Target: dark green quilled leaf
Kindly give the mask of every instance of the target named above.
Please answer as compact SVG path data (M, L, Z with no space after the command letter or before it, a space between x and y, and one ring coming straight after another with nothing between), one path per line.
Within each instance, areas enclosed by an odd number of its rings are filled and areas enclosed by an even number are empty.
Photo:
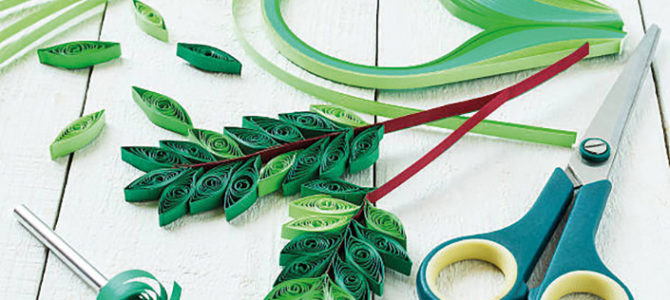
M133 86L132 93L133 98L136 103L153 123L158 126L185 136L188 135L188 130L193 127L191 120L185 109L175 100L165 95Z
M356 269L349 264L343 261L337 255L333 266L334 282L340 287L358 300L369 300L372 296L368 282L364 275L363 275Z
M285 281L299 278L314 277L318 277L326 272L333 258L333 254L329 254L331 253L318 256L306 256L298 258L286 266L279 275L273 285L275 286Z
M345 260L349 265L351 267L355 269L367 279L370 289L376 294L382 296L384 277L384 265L382 259L374 248L374 247L367 243L352 236L349 236L345 242Z
M302 184L314 178L318 177L319 168L324 149L328 142L328 138L324 138L309 146L298 154L295 162L283 180L282 187L284 195L292 195L299 192L301 184Z
M345 181L337 179L315 179L304 183L301 187L301 197L317 194L325 194L335 198L339 198L358 205L362 203L364 198L367 193L371 192L375 188L367 187L361 187Z
M375 126L367 129L355 136L351 144L351 153L349 159L349 167L350 173L355 173L365 169L373 165L377 160L379 156L379 143L383 137L384 131L383 125Z
M53 159L67 155L84 147L93 141L101 132L105 125L104 110L102 110L97 112L84 116L67 125L67 127L62 130L50 146L50 150L51 158Z
M133 0L135 11L135 17L136 23L143 31L161 41L168 42L168 34L164 20L160 13L151 7L142 2L137 0Z
M409 276L412 268L412 262L403 246L393 238L372 230L366 228L356 221L352 221L355 236L374 247L381 257L385 266L401 273Z
M310 111L317 113L322 116L343 127L360 127L368 125L364 120L352 111L344 108L332 105L310 105Z
M267 300L315 300L322 299L323 294L324 278L322 277L315 277L311 278L300 278L284 281L276 285L268 294L264 299Z
M74 69L85 68L117 58L121 56L121 48L119 43L99 41L75 41L37 50L40 63L68 69Z
M342 239L341 234L333 233L311 233L302 235L290 241L281 251L279 262L280 266L285 266L297 259L306 256L322 256L336 251Z
M224 208L227 221L230 221L238 216L245 211L255 203L258 196L258 180L261 161L259 156L257 156L248 160L234 172L230 179L230 182L224 196Z
M314 112L293 112L291 113L287 113L279 114L279 119L287 122L293 125L299 129L304 137L308 138L320 136L329 133L342 130L343 128L326 118Z
M304 234L313 233L338 233L346 228L351 218L344 216L310 216L302 218L295 219L287 223L282 226L282 238L287 239L293 239Z
M211 46L199 44L177 43L177 56L182 58L188 62L193 66L199 69L212 72L219 72L233 74L240 74L242 66L239 61L229 54L217 48Z
M322 215L327 216L343 216L354 217L361 207L341 199L333 198L327 195L321 194L317 194L298 199L289 203L289 216L295 219L312 216L318 216Z
M193 128L189 130L189 138L197 142L206 149L217 157L223 159L228 159L240 157L244 155L235 141L225 135L209 130Z
M223 205L223 196L228 186L229 181L235 171L240 164L238 163L230 163L213 168L202 175L196 183L194 192L189 199L190 214L195 214L214 209Z
M170 150L157 147L133 146L129 147L121 147L121 154L122 160L142 171L148 172L154 170L162 168L168 168L178 164L187 164L188 160Z
M287 122L262 116L245 116L243 119L243 127L248 128L257 129L262 131L269 135L278 142L285 143L295 142L304 138L300 132L299 129Z
M216 160L216 158L204 148L198 144L193 142L183 141L163 140L159 142L160 147L169 149L180 155L185 158L194 163L198 163L211 162Z
M197 170L189 170L188 173L176 180L165 188L159 200L159 225L164 226L171 223L184 215L188 212L188 202L192 194L195 190L195 184L198 177L202 172L202 168Z
M165 188L167 186L187 173L187 169L181 168L177 169L173 168L164 168L151 171L140 177L125 187L124 192L126 202L136 202L157 201Z
M326 148L322 157L319 170L320 178L330 178L334 179L340 177L346 172L347 162L350 152L350 142L354 132L351 130L347 130L333 139Z
M293 151L279 155L270 160L260 171L260 178L258 188L259 196L263 196L280 189L284 178L294 163L298 154L301 151Z
M406 237L403 225L397 216L387 211L373 207L372 205L366 205L365 212L365 222L367 228L384 234L393 238L400 243L403 248L406 248Z
M271 147L279 145L274 139L260 130L247 128L235 127L224 127L224 134L228 136L237 142L241 149L245 154L250 154Z

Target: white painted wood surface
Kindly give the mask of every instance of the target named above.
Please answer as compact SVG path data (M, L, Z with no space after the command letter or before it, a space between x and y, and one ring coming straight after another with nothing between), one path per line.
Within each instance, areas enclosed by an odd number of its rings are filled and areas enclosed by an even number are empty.
M233 33L229 0L147 1L164 15L170 34L170 44L164 44L144 34L135 26L129 1L110 2L103 19L97 16L52 40L51 44L80 39L100 39L122 42L123 59L100 65L89 71L66 71L40 65L32 52L0 72L0 131L3 143L0 151L0 210L7 215L0 220L0 299L92 299L95 295L59 261L46 253L10 216L11 207L24 202L50 223L57 221L56 230L108 276L130 268L150 270L167 285L176 279L184 288L184 299L262 299L279 271L278 256L285 241L280 238L281 224L288 220L286 204L291 198L268 196L238 220L228 225L220 211L183 219L165 229L157 227L156 205L132 205L124 202L122 188L141 173L120 160L120 145L157 145L159 139L182 139L151 124L131 100L129 86L136 85L170 95L186 107L196 126L215 130L240 123L242 116L303 110L320 101L292 89L261 70L244 54ZM383 299L415 299L414 276L424 255L438 243L460 235L489 231L506 225L521 217L534 201L553 168L564 166L571 150L471 135L466 137L432 165L378 204L398 215L407 228L409 253L416 265L410 278L388 271ZM614 188L597 237L598 250L606 264L627 283L637 299L664 299L669 292L670 262L665 258L670 248L670 174L659 104L670 97L661 86L670 71L666 40L657 51L655 70L660 102L650 75L639 99L615 165ZM290 26L309 43L327 53L356 62L389 66L422 62L443 54L479 30L450 16L436 1L363 0L290 0L283 9ZM647 25L655 21L670 31L670 24L663 14L663 0L642 0L643 16L636 0L604 1L620 10L629 34L623 57L606 57L583 62L544 85L502 107L492 118L579 131L583 131L619 72L627 54L643 35L642 16ZM427 108L488 93L516 82L533 72L522 72L417 91L379 92L378 101ZM447 135L447 131L420 127L385 137L380 159L374 170L377 186L388 180ZM98 140L72 157L72 166L67 170L68 158L50 161L47 147L60 129L78 116L83 105L84 114L106 108L108 125ZM465 262L445 270L442 287L456 299L488 299L501 284L501 276L487 264ZM205 43L227 50L244 64L242 77L205 73L194 69L174 55L176 41ZM244 28L252 37L252 43L286 69L311 80L373 100L375 91L345 87L314 77L280 57L265 38L256 0L245 0ZM373 169L347 179L363 185L373 185Z

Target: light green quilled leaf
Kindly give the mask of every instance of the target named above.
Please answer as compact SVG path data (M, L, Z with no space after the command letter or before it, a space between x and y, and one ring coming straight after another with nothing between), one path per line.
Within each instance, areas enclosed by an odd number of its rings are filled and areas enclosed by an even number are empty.
M295 162L296 158L300 151L292 151L277 156L272 159L263 166L260 172L260 178L258 188L259 196L264 196L280 189L284 178Z
M158 212L159 216L159 225L164 226L169 224L188 213L188 201L195 190L195 186L198 176L202 173L202 169L198 169L196 170L189 170L188 173L173 182L164 189L159 200L159 208Z
M229 185L224 195L223 202L227 222L232 220L248 209L255 203L258 196L258 183L259 171L261 163L260 156L257 156L248 160L237 169L231 176Z
M36 50L41 63L69 69L74 69L85 68L115 59L121 56L121 48L119 43L114 42L92 41L76 41Z
M346 228L349 222L350 218L345 216L311 216L293 220L283 225L281 237L285 239L292 239L306 233L311 233L320 232L331 233L338 232Z
M189 161L171 150L157 147L152 147L137 146L133 147L121 147L121 154L122 160L140 170L147 172L163 168L169 168L181 164L187 164Z
M367 193L371 192L375 188L367 187L363 187L338 179L314 179L301 185L301 196L308 196L316 194L325 194L335 198L341 199L358 205L362 204L364 198Z
M105 125L104 109L103 110L84 116L72 122L64 129L60 132L54 141L50 146L50 150L51 158L54 159L67 155L84 147L93 141L101 132Z
M371 166L378 160L379 154L379 146L384 134L384 126L382 125L368 128L354 137L351 143L351 153L349 157L349 172L353 174L366 169Z
M229 184L230 179L240 164L236 162L219 166L211 169L201 176L196 183L194 191L189 200L189 209L191 214L196 214L217 208L223 206L223 197Z
M135 17L136 23L143 31L159 40L164 42L168 42L168 32L163 18L160 13L153 8L138 0L133 0L134 10Z
M330 196L322 194L318 194L301 198L291 202L289 205L289 216L295 219L312 216L342 216L353 217L358 211L360 207L349 202L340 199L332 198Z
M308 112L296 112L279 114L279 119L289 123L298 128L304 137L308 138L320 136L329 133L342 130L341 127L328 119L316 113L307 111Z
M276 285L268 294L264 299L267 300L316 300L320 297L323 286L323 277L314 277L312 278L301 278L284 281Z
M299 192L301 184L318 177L320 162L326 145L328 144L329 138L326 137L314 143L302 151L296 156L296 160L284 178L282 185L284 195L292 195Z
M151 171L138 178L127 186L124 190L125 200L128 202L140 202L155 201L159 200L160 196L164 189L167 186L188 172L186 168L163 168Z
M199 145L199 144L186 141L162 140L159 143L160 147L168 149L180 155L185 158L194 163L198 163L211 162L216 160L216 158L204 148Z
M317 113L322 116L343 127L360 127L368 125L363 119L354 112L350 110L338 106L330 105L310 105L310 111Z
M193 66L199 69L211 72L219 72L233 74L240 74L242 66L240 62L228 53L219 49L208 45L197 44L177 43L177 56L182 58L188 62Z
M236 142L227 136L210 130L192 128L189 131L189 138L198 143L217 157L223 159L228 159L240 157L244 155Z
M391 237L398 241L403 248L406 248L406 237L403 225L397 216L389 212L375 207L371 205L367 205L365 209L365 219L367 228L382 233Z
M132 86L132 94L133 98L136 103L153 123L160 127L180 134L185 136L188 135L189 131L193 126L190 118L186 111L178 102L171 98L162 94L150 91L134 86Z

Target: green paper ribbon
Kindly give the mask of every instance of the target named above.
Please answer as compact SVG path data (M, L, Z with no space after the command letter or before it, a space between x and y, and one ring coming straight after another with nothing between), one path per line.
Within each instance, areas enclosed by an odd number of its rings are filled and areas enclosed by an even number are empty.
M210 130L191 128L193 129L189 129L189 138L198 143L217 157L223 159L228 159L240 157L244 155L236 142L227 136Z
M92 142L101 132L105 125L104 109L103 110L81 117L71 123L59 133L50 146L50 150L51 158L54 159L70 154L84 147Z
M374 188L368 187L363 187L338 179L314 179L301 185L301 196L303 197L318 194L325 194L335 198L338 198L359 205L361 204L366 194L375 189Z
M121 154L122 160L140 170L147 172L163 168L169 168L178 164L187 164L188 160L170 150L157 147L133 146L135 147L121 147Z
M241 149L245 154L249 154L271 147L279 145L274 139L262 131L256 129L237 127L224 127L224 134L228 136L237 142Z
M297 156L300 151L294 151L282 154L275 157L266 163L262 168L260 172L260 178L258 188L259 196L264 196L280 189L283 181L286 175L294 164Z
M190 199L195 190L195 184L198 177L202 172L202 168L197 170L190 170L185 174L167 186L161 195L159 201L159 208L158 212L159 216L159 224L161 227L169 224L187 214L189 210L188 205Z
M328 142L329 138L323 138L306 148L297 155L295 162L283 180L282 187L284 195L292 195L298 193L302 184L314 178L318 177L319 168L324 149Z
M195 190L189 200L189 209L191 214L195 214L211 210L222 206L223 202L223 196L227 189L231 178L239 165L239 163L231 163L216 167L208 171L199 178L195 185Z
M347 164L350 152L350 142L354 132L351 130L347 130L333 139L325 149L320 162L319 175L320 178L326 178L335 179L341 176L346 172Z
M109 280L100 290L95 300L134 300L138 299L149 300L180 300L182 288L175 281L173 285L172 293L169 297L167 292L163 285L151 273L141 270L130 270L119 273Z
M138 178L124 188L125 201L130 202L138 202L157 201L165 188L180 177L187 173L187 169L182 168L178 169L170 168L164 168L151 171Z
M260 165L261 165L260 157L257 156L248 160L237 170L231 176L229 185L224 196L224 207L226 219L227 221L231 221L245 211L255 203L258 196L258 182Z
M323 215L324 216L341 216L352 217L359 211L359 206L343 200L329 197L328 195L318 194L301 198L290 203L289 208L289 216L296 219L314 215L317 216Z
M329 133L342 130L342 128L328 119L314 112L293 112L291 113L287 113L279 114L279 119L287 122L297 127L301 132L304 137L308 138L320 136Z
M50 47L36 50L41 63L58 67L69 69L74 69L85 68L121 57L121 48L119 43L112 42L92 41L76 41L57 45Z
M133 85L132 90L133 99L151 121L158 126L185 136L189 133L189 129L193 128L191 120L185 109L175 100L162 94L150 91L134 86Z
M146 33L164 42L168 42L168 34L164 20L160 13L153 8L138 0L133 0L136 24Z
M289 143L304 139L298 128L284 121L260 116L245 116L243 119L243 127L248 128L261 130L276 140L282 143Z
M344 108L332 105L310 105L310 111L317 113L322 116L343 127L361 127L369 124L366 122L355 113L351 111Z
M186 141L163 140L159 142L160 147L168 149L180 155L190 161L190 162L197 163L211 162L217 160L214 156L204 148L198 144Z
M384 134L384 125L369 128L354 137L351 144L351 154L349 158L349 171L353 174L368 168L376 162L379 156L379 144Z
M206 45L197 44L177 43L177 56L182 58L188 62L193 66L204 71L234 74L240 74L242 66L239 61L229 54L217 48Z

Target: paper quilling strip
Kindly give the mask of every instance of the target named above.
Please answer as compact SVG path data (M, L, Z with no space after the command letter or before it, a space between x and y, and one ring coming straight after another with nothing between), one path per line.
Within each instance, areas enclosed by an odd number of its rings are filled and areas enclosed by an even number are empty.
M136 103L153 123L161 127L185 136L189 134L189 130L193 127L190 117L182 106L172 98L161 94L133 86L132 93L133 98Z
M177 56L182 58L188 62L193 66L199 69L212 72L217 72L233 74L240 74L242 66L240 62L232 56L224 51L214 47L206 45L196 44L178 43L177 48Z
M50 146L50 150L51 158L54 159L67 155L84 147L93 141L101 132L105 125L104 110L99 111L82 117L69 124L66 128L62 130L54 141Z
M160 13L153 8L138 0L133 0L134 11L136 23L143 31L159 40L164 42L168 42L168 32L163 18Z
M69 69L76 69L88 67L115 59L121 56L121 48L119 43L112 42L92 41L75 41L37 50L38 56L41 63Z

